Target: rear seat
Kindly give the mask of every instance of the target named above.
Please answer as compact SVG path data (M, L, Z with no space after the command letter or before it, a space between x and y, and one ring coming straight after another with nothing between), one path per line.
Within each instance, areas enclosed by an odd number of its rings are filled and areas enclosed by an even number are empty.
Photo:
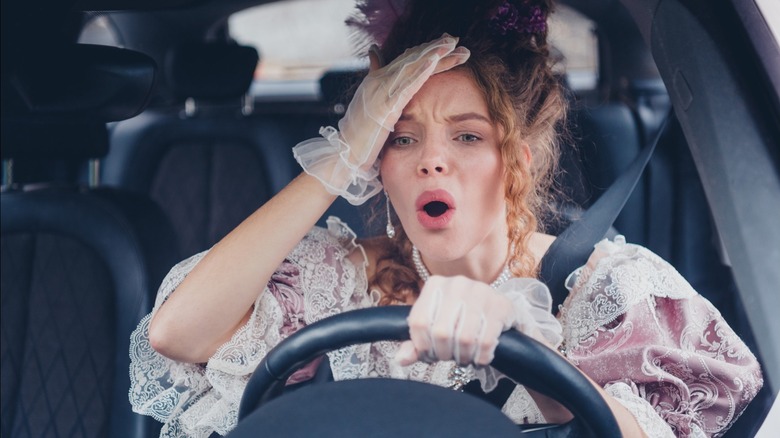
M255 49L222 43L191 43L173 50L167 57L165 78L181 103L173 107L151 108L135 118L118 123L112 128L110 153L103 162L103 184L149 195L159 203L175 226L181 254L192 254L209 248L300 173L300 169L290 150L300 141L317 136L320 126L336 124L340 116L336 100L341 100L343 84L330 85L326 79L322 92L329 99L336 99L325 107L322 103L257 107L257 111L242 103L242 98L249 88L257 60ZM326 217L333 214L345 221L361 236L367 235L361 211L339 198L317 224L323 225Z
M562 170L568 175L578 175L578 178L564 178L563 188L580 208L588 208L630 164L642 146L640 132L631 110L624 104L611 103L592 107L576 107L570 114L572 125L572 134L576 140L576 148L564 149L565 158L562 162ZM636 243L644 243L644 214L645 208L644 193L641 180L639 186L633 193L615 222L614 227L630 241Z
M568 145L563 148L560 182L564 191L578 208L587 208L622 174L642 148L648 145L657 131L670 105L661 81L632 89L630 104L618 101L593 103L585 100L573 100L569 116L571 136L574 146ZM669 196L659 199L657 193L664 190L663 185L669 186L669 179L660 176L669 171L661 152L662 146L655 153L637 186L613 225L617 232L626 236L629 242L648 246L655 251L654 245L664 245L663 241L655 238L662 227L670 225L670 220L650 222L647 216L660 217L668 216L671 205Z
M36 94L50 85L48 76L36 79L37 66L27 69L15 64L16 83L4 85L3 90L31 96L25 103L2 113L2 158L24 171L17 174L19 182L5 187L0 197L2 225L2 285L0 292L2 299L2 422L1 436L82 436L149 437L159 435L159 425L153 419L132 413L128 399L130 334L142 317L150 311L157 288L168 269L179 257L170 238L172 229L155 203L141 196L104 189L95 190L76 183L79 168L89 160L104 156L108 142L105 121L131 117L145 105L154 77L154 62L145 56L122 49L93 46L57 47L55 54L39 54L41 61L64 66L57 78L69 87Z
M242 98L249 87L258 58L257 52L251 48L223 43L189 43L174 49L166 59L166 79L182 105L150 109L135 118L115 124L111 134L111 149L103 164L103 184L146 194L161 205L175 227L181 253L187 255L209 248L288 183L295 174L289 158L289 148L295 144L296 133L285 128L280 117L253 118L242 104Z
M320 106L299 105L293 108L283 105L259 108L255 114L240 114L240 99L250 85L254 63L246 61L246 48L213 43L186 46L170 54L179 62L167 62L169 83L178 97L197 103L189 115L181 107L148 110L134 119L120 123L113 129L111 151L104 164L104 183L149 194L161 204L177 228L183 254L191 254L211 246L300 172L290 149L300 141L318 135L319 126L336 124L349 102L350 91L358 84L363 73L352 71L330 71L320 79ZM587 208L627 166L647 140L643 119L639 110L622 103L607 103L596 105L574 105L571 117L577 149L563 156L562 186L577 208ZM648 242L648 225L645 220L649 200L646 193L649 176L645 176L615 223L615 228L633 242L644 244ZM365 221L369 207L354 207L339 198L318 223L329 215L339 216L362 237L382 231L367 228ZM226 69L223 74L205 73L202 66L195 67L196 62ZM652 108L652 114L659 114L658 108ZM228 69L234 77L228 80Z

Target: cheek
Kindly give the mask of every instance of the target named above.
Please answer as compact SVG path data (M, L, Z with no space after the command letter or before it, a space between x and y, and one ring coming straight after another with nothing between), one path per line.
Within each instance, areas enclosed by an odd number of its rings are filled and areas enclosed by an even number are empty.
M500 209L504 202L505 192L505 171L501 157L498 153L485 160L480 167L481 173L480 178L483 182L481 189L483 191L479 195L488 209Z
M411 181L408 175L403 174L404 165L396 154L385 154L382 158L380 165L379 172L380 178L385 190L389 195L391 199L395 200L400 202L404 192L408 192L408 190L404 190L405 182Z
M380 165L379 169L380 177L383 183L387 182L394 183L392 182L401 183L404 181L408 181L410 177L410 172L413 174L416 167L414 158L411 154L396 150L385 150L381 157Z
M384 154L381 159L379 170L379 175L382 182L386 189L394 185L394 182L398 180L397 174L398 166L397 160L390 154Z

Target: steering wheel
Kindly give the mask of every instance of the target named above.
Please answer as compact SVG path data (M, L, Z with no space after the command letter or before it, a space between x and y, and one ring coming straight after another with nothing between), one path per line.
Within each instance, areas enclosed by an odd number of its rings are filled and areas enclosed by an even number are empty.
M385 306L347 312L323 319L298 331L273 348L258 366L249 381L243 394L239 411L239 421L237 429L241 429L242 421L251 414L260 414L268 404L282 393L287 379L294 371L325 353L351 345L386 340L404 341L409 339L409 331L406 319L410 310L410 306ZM570 363L550 349L537 341L514 330L509 330L500 336L492 366L514 381L560 402L575 416L568 424L551 426L542 431L541 436L571 436L575 429L587 436L599 436L620 437L621 433L615 419L605 401L589 381ZM399 383L416 384L437 389L455 395L455 391L431 385L395 380ZM312 386L343 385L347 381L318 384ZM461 394L456 394L457 398L481 400ZM299 412L292 417L305 417L304 412ZM362 382L384 379L363 379ZM447 413L454 418L456 413Z

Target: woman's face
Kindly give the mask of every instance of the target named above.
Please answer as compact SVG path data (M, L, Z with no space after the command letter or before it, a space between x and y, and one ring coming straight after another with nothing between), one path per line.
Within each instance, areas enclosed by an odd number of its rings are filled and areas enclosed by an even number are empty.
M392 204L411 241L419 248L428 262L443 262L495 253L506 249L507 244L506 207L504 196L504 169L498 144L500 132L491 120L485 99L466 71L456 69L435 75L428 80L407 106L384 147L381 164L381 177Z

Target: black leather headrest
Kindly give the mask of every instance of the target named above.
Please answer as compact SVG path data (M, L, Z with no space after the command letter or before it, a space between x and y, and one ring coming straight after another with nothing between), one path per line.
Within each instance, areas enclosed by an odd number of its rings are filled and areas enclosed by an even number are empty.
M135 116L143 110L148 102L154 85L156 65L152 58L137 52L114 47L80 44L54 47L47 53L43 53L22 60L12 69L9 90L16 94L17 106L11 110L16 115L25 115L94 122L107 122L123 120Z
M251 47L235 45L224 43L186 43L171 50L166 57L166 78L174 93L178 98L217 99L239 97L245 94L251 84L259 56L257 50Z
M333 70L325 73L320 79L320 93L323 101L329 105L341 104L345 105L349 103L359 83L368 72L364 70Z
M20 118L14 117L3 117L1 129L2 147L0 148L2 159L28 159L38 161L47 161L64 159L78 161L104 157L108 151L108 135L105 123L97 122L83 122L59 121L29 117Z

